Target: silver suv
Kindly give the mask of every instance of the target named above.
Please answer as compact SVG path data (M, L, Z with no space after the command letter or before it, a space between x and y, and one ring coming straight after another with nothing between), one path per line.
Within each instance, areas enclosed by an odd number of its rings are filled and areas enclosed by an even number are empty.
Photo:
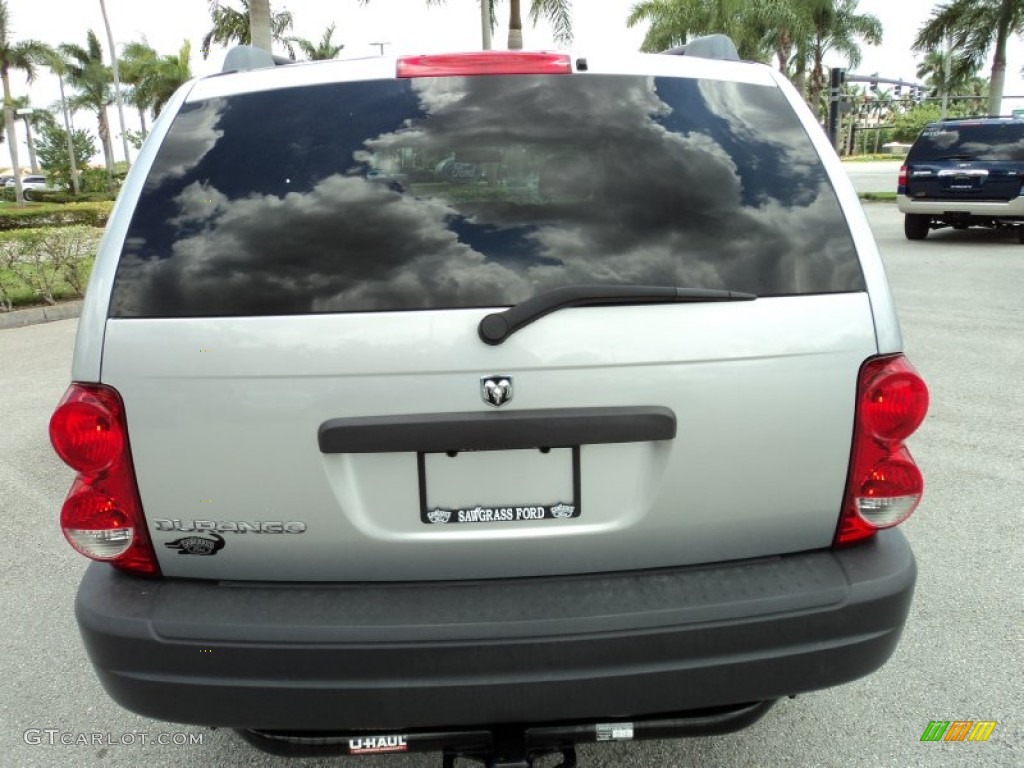
M494 52L271 66L201 79L184 87L166 109L130 173L101 245L79 328L71 386L51 419L51 442L77 475L60 519L70 545L93 560L77 595L77 617L88 653L108 694L128 709L157 719L235 728L262 749L291 754L438 751L499 766L529 766L541 754L560 751L571 765L573 744L724 732L751 724L781 697L851 681L881 667L897 644L911 601L916 565L898 524L919 504L923 480L904 444L926 415L927 389L906 358L882 263L853 189L814 118L788 83L768 66L704 58L692 48L680 55L603 56Z

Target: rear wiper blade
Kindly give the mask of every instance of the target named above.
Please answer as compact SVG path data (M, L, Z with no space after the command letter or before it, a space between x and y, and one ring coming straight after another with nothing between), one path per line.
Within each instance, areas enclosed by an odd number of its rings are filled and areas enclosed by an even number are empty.
M481 321L478 327L478 333L481 340L490 345L499 345L515 332L542 317L561 308L589 305L690 302L742 301L757 299L754 294L726 290L656 286L581 285L556 289L531 298L501 312L488 314Z
M975 155L967 153L962 153L960 154L951 154L942 156L938 159L943 160L954 160L956 159L971 160L975 159Z

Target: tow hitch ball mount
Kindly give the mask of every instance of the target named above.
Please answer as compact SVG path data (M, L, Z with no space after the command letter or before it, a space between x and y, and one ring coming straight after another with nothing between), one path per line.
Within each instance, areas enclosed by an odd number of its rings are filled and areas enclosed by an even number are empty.
M775 702L769 700L754 703L631 721L608 721L597 723L571 723L537 726L515 724L458 730L432 731L337 733L328 732L239 730L239 735L252 745L266 752L290 757L334 755L356 756L398 754L417 752L441 752L443 768L470 768L474 765L489 768L534 768L536 760L558 754L562 761L552 768L577 768L576 748L578 744L703 736L727 733L745 728L760 719Z

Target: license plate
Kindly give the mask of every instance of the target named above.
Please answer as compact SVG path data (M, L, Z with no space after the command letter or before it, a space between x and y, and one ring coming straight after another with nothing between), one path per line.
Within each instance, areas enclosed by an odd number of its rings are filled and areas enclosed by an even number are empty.
M428 525L525 523L571 519L580 516L580 471L579 446L570 448L536 449L500 451L463 451L455 453L418 453L421 522Z

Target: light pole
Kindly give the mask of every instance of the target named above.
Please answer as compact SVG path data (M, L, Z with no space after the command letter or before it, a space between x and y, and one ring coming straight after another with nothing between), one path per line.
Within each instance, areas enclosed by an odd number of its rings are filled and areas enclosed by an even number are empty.
M38 175L40 172L32 140L30 117L34 114L35 110L30 108L22 108L15 111L16 115L24 120L26 132L26 142L28 147L30 162L32 173Z

